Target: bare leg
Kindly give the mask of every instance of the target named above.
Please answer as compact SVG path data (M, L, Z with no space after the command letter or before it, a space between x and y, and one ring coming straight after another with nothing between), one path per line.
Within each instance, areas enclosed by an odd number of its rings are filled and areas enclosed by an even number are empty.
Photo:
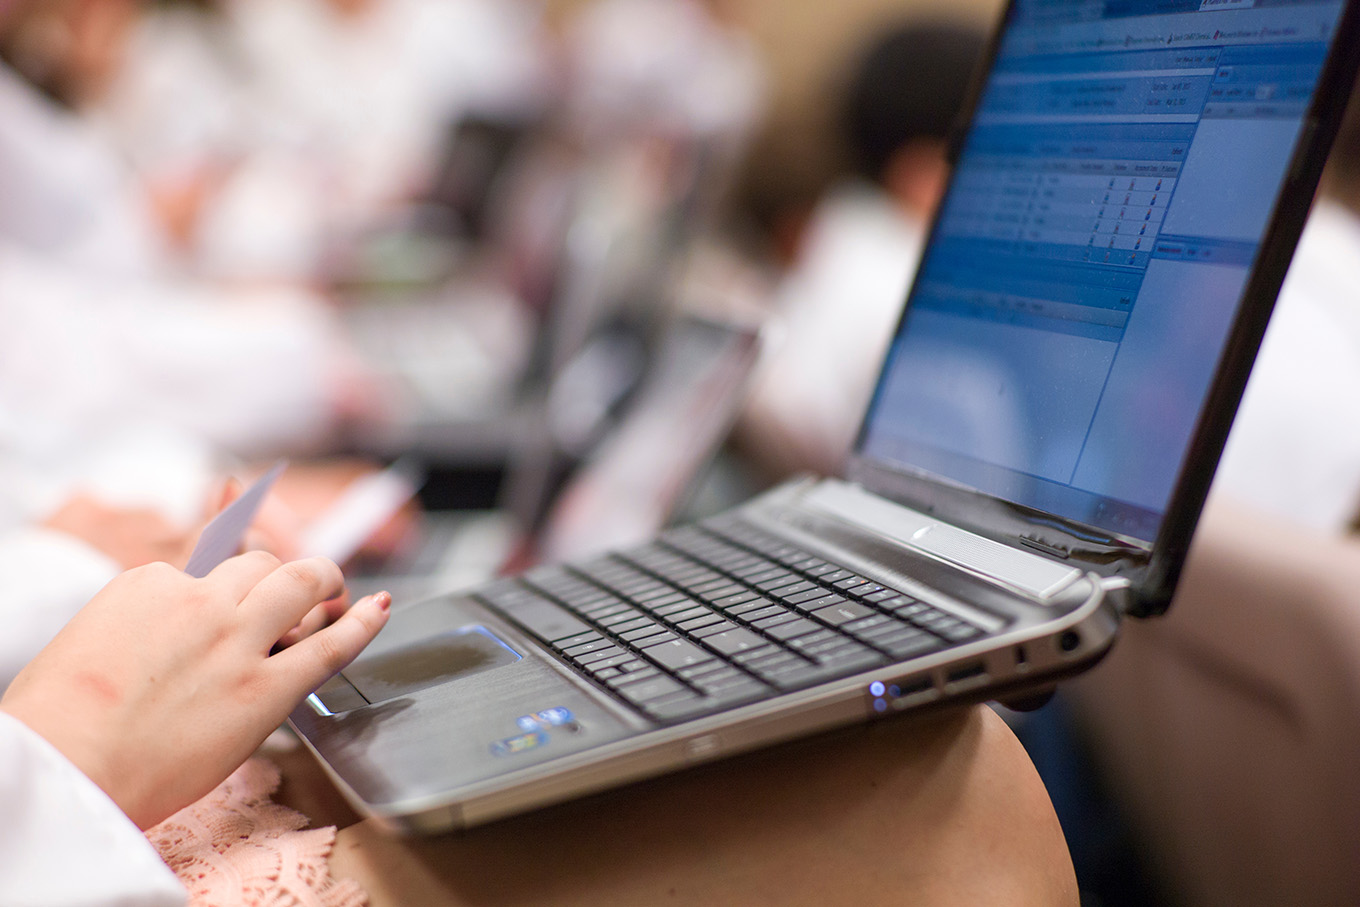
M1007 726L990 709L980 706L923 721L885 722L730 760L450 836L419 840L392 838L365 822L340 831L332 859L334 875L358 879L369 892L373 906L400 905L819 904L1077 905L1078 897L1071 861L1051 803L1029 759Z

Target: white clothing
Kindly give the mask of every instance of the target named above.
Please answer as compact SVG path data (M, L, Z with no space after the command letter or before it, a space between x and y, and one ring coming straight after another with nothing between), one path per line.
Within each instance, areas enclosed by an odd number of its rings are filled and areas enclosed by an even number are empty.
M744 36L719 24L698 0L598 0L582 10L567 37L573 113L589 131L656 131L720 143L743 141L761 113L765 94L764 70L752 46Z
M197 168L226 166L226 177L201 214L194 239L193 262L203 272L220 276L316 277L329 244L386 221L428 183L451 125L465 112L515 110L542 93L547 80L536 6L507 0L380 0L357 15L340 15L326 0L231 0L217 18L171 11L149 16L101 113L107 126L140 165L156 178L191 176Z
M165 281L109 280L10 251L0 246L0 444L0 451L29 450L48 458L68 456L90 443L143 424L168 425L241 455L307 447L322 440L331 426L335 376L328 372L341 345L331 313L309 295L289 291L225 292L203 285Z
M146 275L166 265L166 240L131 175L90 125L41 96L11 70L0 64L0 211L0 237L11 244L71 266L106 273Z
M869 185L854 184L833 192L817 206L797 262L776 292L775 313L782 328L759 367L741 426L763 459L780 472L808 471L834 475L851 447L906 295L923 244L924 228L883 193Z
M187 902L187 892L139 830L105 794L41 736L8 714L0 713L0 840L0 903L10 907L179 907Z
M6 600L15 604L5 609L6 632L0 635L0 695L23 667L37 655L94 595L121 570L118 564L86 544L61 532L30 527L0 533L0 587Z
M1360 218L1332 202L1317 202L1294 257L1273 314L1215 480L1214 490L1266 512L1319 530L1342 532L1360 509L1360 413L1355 404L1360 391Z

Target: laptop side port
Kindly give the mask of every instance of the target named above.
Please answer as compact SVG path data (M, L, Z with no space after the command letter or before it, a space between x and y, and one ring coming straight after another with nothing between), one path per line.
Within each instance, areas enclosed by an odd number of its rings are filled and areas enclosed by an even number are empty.
M954 668L946 673L944 680L945 689L949 692L976 687L987 683L989 679L986 666L980 661L963 664Z

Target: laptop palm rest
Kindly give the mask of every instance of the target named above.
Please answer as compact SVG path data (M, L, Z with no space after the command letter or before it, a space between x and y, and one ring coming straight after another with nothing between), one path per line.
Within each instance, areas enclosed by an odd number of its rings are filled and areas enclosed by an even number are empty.
M368 704L375 704L474 674L519 661L522 656L484 626L475 624L459 628L391 650L375 658L366 659L344 671L344 676Z

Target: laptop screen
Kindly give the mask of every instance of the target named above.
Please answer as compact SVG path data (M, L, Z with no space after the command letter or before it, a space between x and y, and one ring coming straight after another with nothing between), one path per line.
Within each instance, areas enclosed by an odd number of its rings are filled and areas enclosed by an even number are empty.
M1290 161L1343 4L1268 0L1016 0L989 76L861 434L859 454L891 467L937 476L978 491L1130 537L1155 538Z

